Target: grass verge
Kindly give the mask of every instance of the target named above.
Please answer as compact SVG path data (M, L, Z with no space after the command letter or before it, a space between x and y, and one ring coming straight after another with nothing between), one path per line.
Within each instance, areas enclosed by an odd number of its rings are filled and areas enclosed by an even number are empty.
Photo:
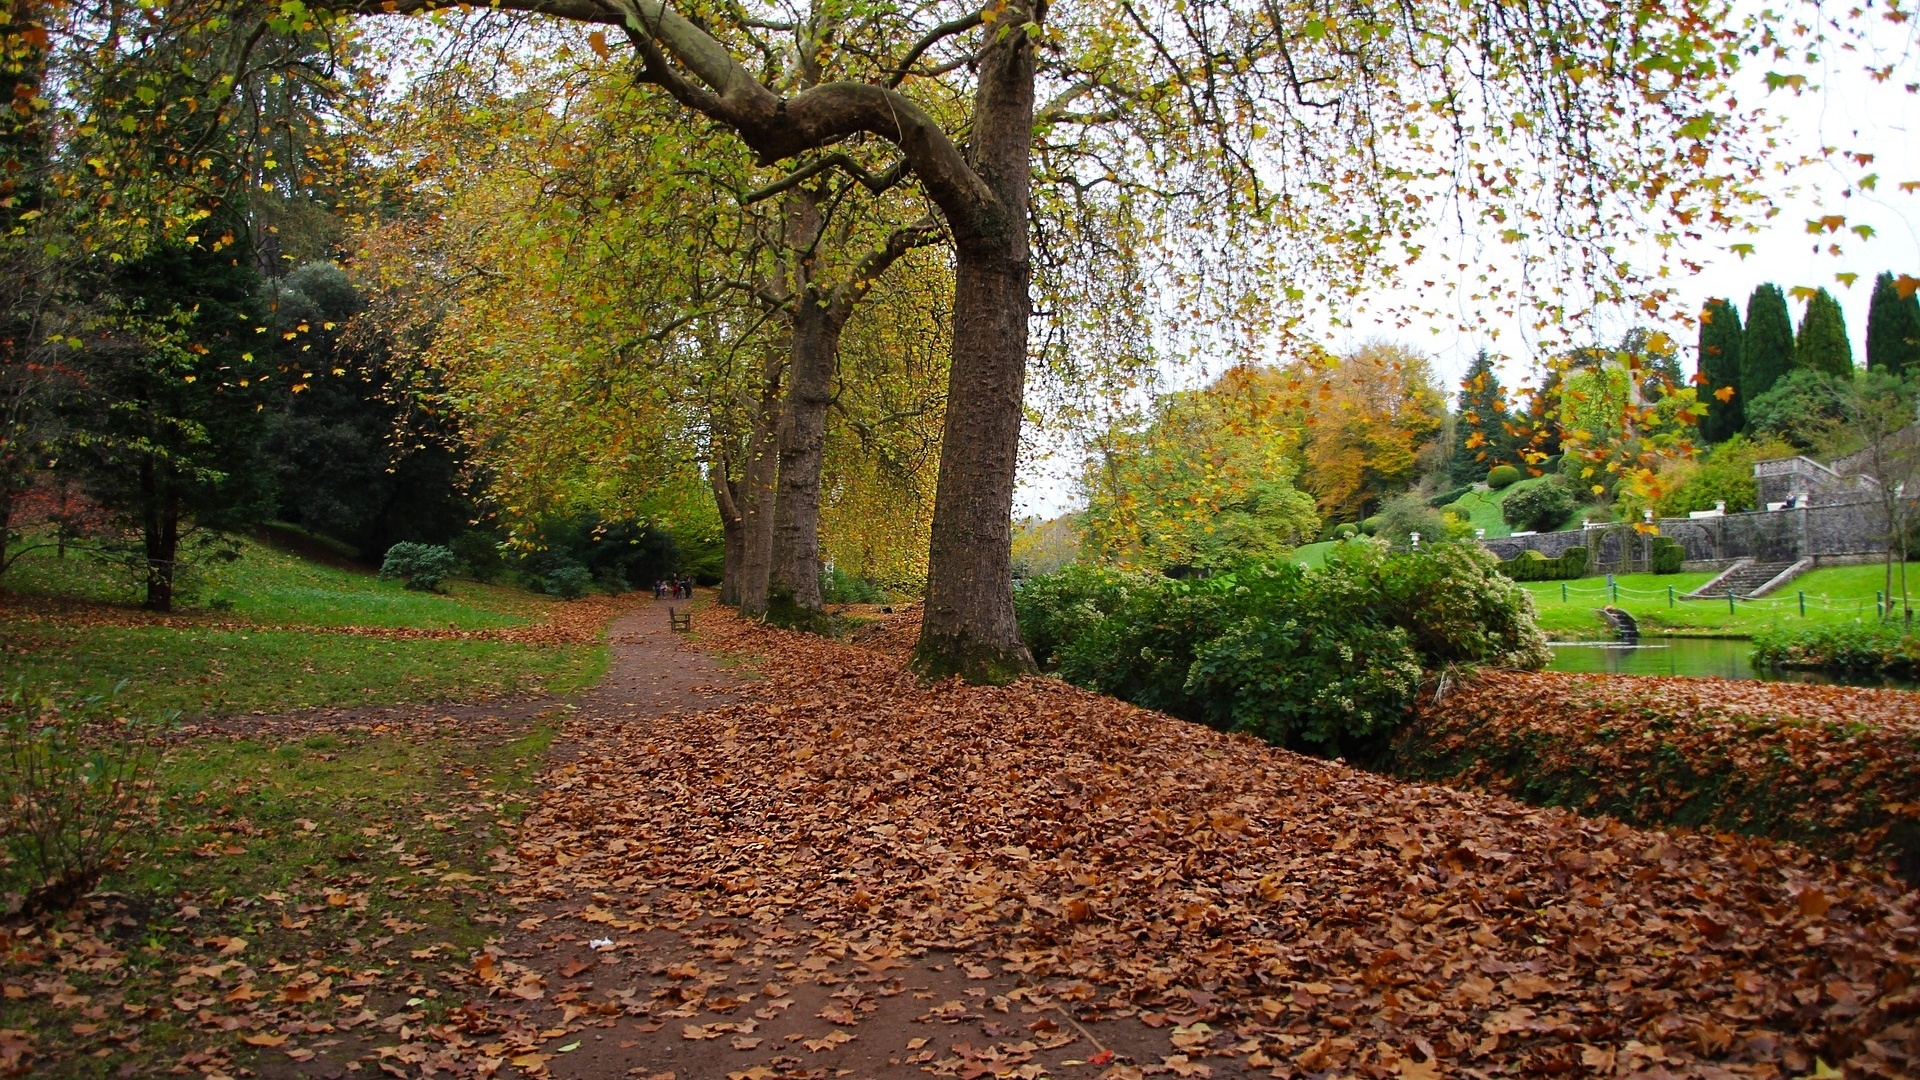
M519 818L554 728L532 722L499 727L483 736L356 730L243 740L199 738L171 747L157 769L160 826L151 849L108 880L81 912L0 931L0 1023L31 1075L89 1078L180 1072L233 1075L244 1069L285 1072L289 1058L321 1072L337 1071L376 1039L391 1041L402 1026L442 1023L460 996L437 969L471 954L504 926L510 906L481 881L510 828ZM314 1049L298 1049L288 1038L321 1036Z

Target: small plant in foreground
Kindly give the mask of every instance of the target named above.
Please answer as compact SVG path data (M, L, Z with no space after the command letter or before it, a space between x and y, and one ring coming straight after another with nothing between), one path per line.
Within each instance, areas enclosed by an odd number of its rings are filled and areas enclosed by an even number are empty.
M404 542L392 545L386 553L379 576L386 579L404 579L405 588L413 590L438 592L442 584L458 570L460 559L452 550L444 546Z
M15 690L0 699L0 844L7 861L0 869L0 892L6 895L9 910L28 917L66 908L87 894L121 858L126 842L146 825L158 725L111 717L98 697L63 706Z

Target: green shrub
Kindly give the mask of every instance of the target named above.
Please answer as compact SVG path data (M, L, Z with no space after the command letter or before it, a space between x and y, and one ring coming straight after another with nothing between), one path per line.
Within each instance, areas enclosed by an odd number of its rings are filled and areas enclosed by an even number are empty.
M1811 669L1906 676L1920 672L1920 639L1898 625L1842 624L1806 629L1764 631L1755 635L1751 661L1755 667Z
M1367 752L1392 732L1414 702L1425 670L1466 662L1538 668L1547 658L1526 594L1495 572L1495 561L1475 544L1436 544L1417 553L1392 554L1380 543L1350 543L1329 552L1324 568L1253 565L1205 580L1182 581L1112 570L1077 568L1025 583L1015 599L1023 633L1037 660L1069 682L1226 730L1250 732L1280 745L1326 752Z
M1465 495L1474 490L1472 485L1464 485L1434 496L1428 500L1428 505L1436 509L1443 508L1452 504Z
M595 583L594 574L587 567L575 564L560 566L548 572L541 581L542 591L567 600L579 599L587 595Z
M1517 530L1548 531L1555 529L1574 512L1578 504L1571 491L1562 483L1550 480L1537 483L1512 493L1503 500L1501 509L1503 520Z
M404 579L404 588L421 591L438 591L443 582L457 572L460 560L452 550L444 546L402 542L392 546L387 550L379 575L383 579Z
M1376 514L1363 519L1356 525L1359 533L1368 536L1376 535L1382 523L1383 519L1381 515Z
M1529 550L1514 559L1497 563L1499 571L1515 582L1565 580L1577 578L1585 573L1588 560L1588 550L1583 546L1569 549L1557 558L1549 558L1536 551Z
M1651 571L1656 574L1671 574L1681 572L1686 554L1684 545L1665 537L1655 537L1652 542L1651 557Z
M1511 465L1498 465L1489 470L1487 477L1487 483L1492 490L1501 490L1519 481L1522 477L1518 469Z
M1343 524L1334 530L1333 538L1344 541L1353 538L1359 534L1359 529L1357 525L1349 523L1350 524Z
M829 568L820 574L821 591L825 602L836 603L878 604L886 602L886 595L875 583L865 578L843 572L837 568Z
M0 907L16 906L26 916L66 908L84 897L123 855L126 844L149 818L150 784L159 726L112 718L97 697L63 708L49 701L29 699L17 689L0 698L0 842L8 856L0 871Z
M480 530L470 530L455 537L449 545L463 567L476 580L484 583L494 581L504 571L506 564L499 539L495 534Z

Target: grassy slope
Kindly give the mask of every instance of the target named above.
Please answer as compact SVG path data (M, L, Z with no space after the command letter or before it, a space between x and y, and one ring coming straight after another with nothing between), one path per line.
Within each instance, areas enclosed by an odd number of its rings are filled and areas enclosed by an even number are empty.
M537 646L488 641L402 640L308 632L301 627L355 626L480 629L537 623L556 601L507 587L455 581L446 597L409 591L367 573L321 565L249 542L240 561L208 571L198 591L206 599L231 605L206 617L286 628L236 631L187 627L99 625L94 619L0 619L0 654L6 655L6 681L56 695L105 693L124 681L123 707L135 711L179 710L192 715L475 698L507 693L566 692L595 682L606 665L604 646ZM139 597L132 585L102 564L80 555L59 560L49 552L27 556L7 574L4 585L15 592L131 604Z
M1805 574L1772 596L1753 601L1737 601L1730 614L1725 599L1668 602L1667 589L1671 585L1677 596L1698 587L1714 575L1707 573L1617 575L1619 606L1635 616L1644 631L1688 633L1746 637L1763 630L1874 620L1875 591L1883 587L1883 569L1878 566L1823 568ZM1569 582L1535 582L1522 585L1534 595L1543 628L1552 636L1596 638L1610 636L1595 610L1610 600L1604 578L1596 576ZM1920 563L1910 564L1910 583L1920 588ZM1798 595L1807 594L1806 614L1801 616ZM1564 583L1567 599L1561 600Z
M1551 478L1543 476L1527 478L1498 491L1471 491L1443 509L1465 518L1476 528L1485 529L1487 537L1504 537L1512 534L1512 529L1502 518L1502 507L1506 499L1516 493L1541 484L1551 482Z

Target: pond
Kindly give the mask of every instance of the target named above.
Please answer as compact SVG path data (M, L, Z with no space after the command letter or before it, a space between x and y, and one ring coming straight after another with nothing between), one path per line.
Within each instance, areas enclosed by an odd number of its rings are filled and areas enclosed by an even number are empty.
M1754 679L1920 690L1920 683L1869 675L1852 676L1838 673L1791 671L1756 671L1747 660L1753 644L1747 639L1667 637L1656 638L1642 637L1640 645L1624 645L1612 642L1576 642L1552 643L1553 658L1546 670L1568 672Z

